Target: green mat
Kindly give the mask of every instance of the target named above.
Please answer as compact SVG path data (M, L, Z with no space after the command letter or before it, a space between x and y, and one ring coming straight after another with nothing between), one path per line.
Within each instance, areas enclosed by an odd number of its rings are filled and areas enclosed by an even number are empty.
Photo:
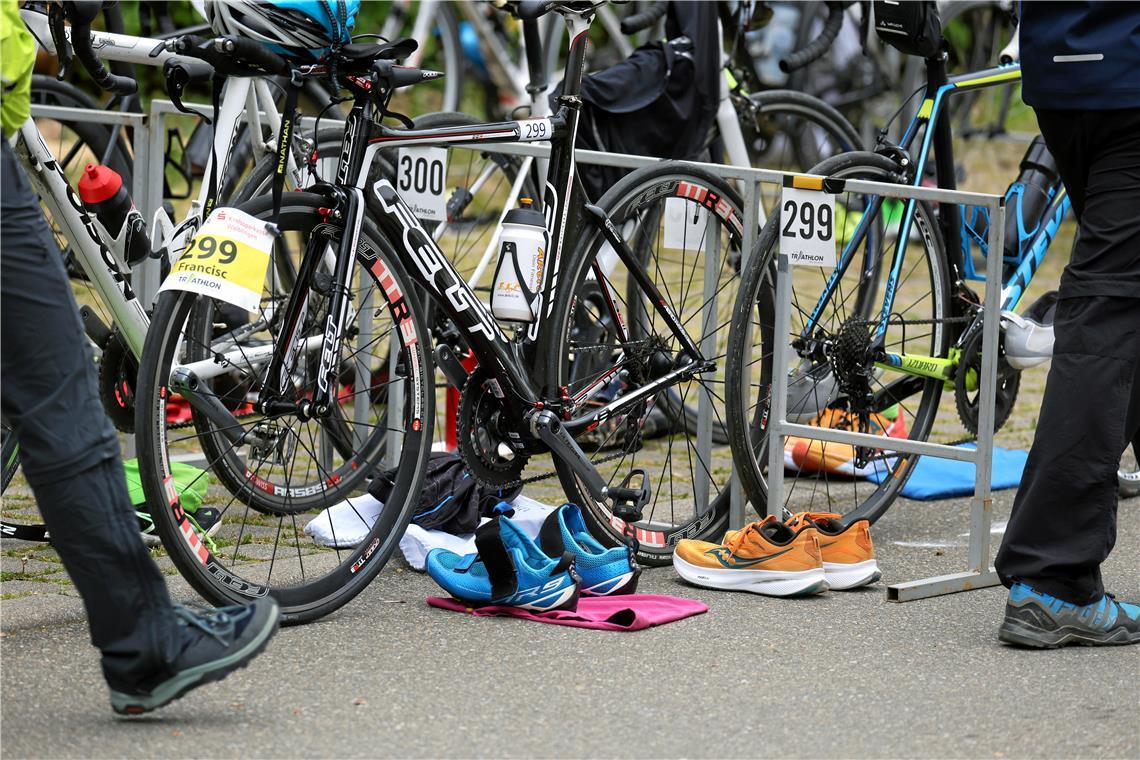
M209 476L207 472L193 466L177 462L172 465L175 486L180 496L180 500L183 510L190 514L194 514L203 502L209 485ZM137 507L145 507L146 501L141 481L137 459L128 459L123 462L129 496L133 505Z

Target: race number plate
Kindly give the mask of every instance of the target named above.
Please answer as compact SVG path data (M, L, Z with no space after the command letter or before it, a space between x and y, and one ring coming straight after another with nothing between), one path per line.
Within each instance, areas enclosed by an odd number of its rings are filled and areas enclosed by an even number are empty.
M446 220L446 200L445 191L447 172L447 149L435 147L411 147L398 150L397 173L397 190L404 201L421 221L441 222Z
M784 187L781 198L780 233L780 249L794 265L832 267L836 266L835 217L835 206L834 195L823 191Z
M161 286L160 291L179 290L194 292L230 303L248 311L257 311L262 297L264 283L275 235L267 228L266 222L233 208L219 208L213 212L198 231Z

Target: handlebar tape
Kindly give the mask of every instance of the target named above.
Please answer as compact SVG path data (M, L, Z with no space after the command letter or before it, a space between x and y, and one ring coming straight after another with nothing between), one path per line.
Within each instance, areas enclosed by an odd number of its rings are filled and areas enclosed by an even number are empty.
M844 13L842 4L837 2L828 2L829 14L819 36L800 50L794 52L779 62L779 67L784 73L789 73L804 67L823 56L832 45L842 26Z
M647 9L623 19L620 23L620 28L623 34L631 35L649 28L658 22L666 14L667 8L665 2L659 2L652 5Z

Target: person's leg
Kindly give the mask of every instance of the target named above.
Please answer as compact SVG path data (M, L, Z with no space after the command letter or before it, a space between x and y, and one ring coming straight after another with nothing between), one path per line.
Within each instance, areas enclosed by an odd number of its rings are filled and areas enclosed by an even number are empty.
M1140 356L1140 214L1140 110L1065 118L1040 113L1039 124L1067 185L1078 189L1073 202L1080 211L1081 233L1061 282L1055 325L1055 348L1033 446L995 566L1007 587L1018 581L1071 604L1086 605L1104 596L1099 567L1114 546L1117 498L1116 472L1125 447L1136 437L1137 363Z
M60 256L37 201L5 141L0 166L0 360L0 402L20 445L20 460L53 542L87 609L93 644L101 650L104 673L113 690L136 690L168 675L182 642L162 576L142 544L118 454L118 441L98 398L92 358Z

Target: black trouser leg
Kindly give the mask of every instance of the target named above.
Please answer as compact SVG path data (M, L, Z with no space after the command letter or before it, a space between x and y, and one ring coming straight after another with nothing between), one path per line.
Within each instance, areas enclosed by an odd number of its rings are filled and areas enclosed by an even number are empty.
M0 403L20 445L20 461L56 549L85 603L93 644L101 650L104 675L113 689L133 690L166 673L181 644L164 581L140 539L119 456L117 437L98 399L93 361L59 252L45 222L40 207L10 149L4 141L0 173Z
M1080 235L1062 278L1055 324L1055 348L1033 446L995 566L1007 586L1018 580L1074 604L1088 604L1104 594L1099 567L1116 542L1117 470L1126 445L1140 438L1140 212L1140 110L1106 112L1037 112L1042 132L1059 166L1080 222Z

